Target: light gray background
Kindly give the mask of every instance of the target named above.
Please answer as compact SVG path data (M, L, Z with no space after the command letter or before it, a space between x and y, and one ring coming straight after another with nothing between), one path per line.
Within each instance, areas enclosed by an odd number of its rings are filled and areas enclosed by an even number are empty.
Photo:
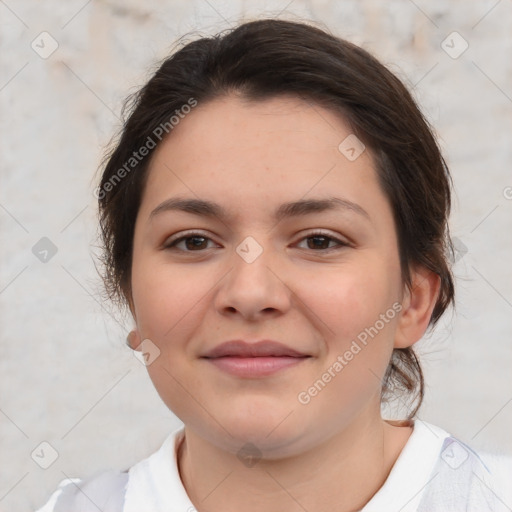
M48 0L44 2L0 0L1 74L0 82L1 128L0 250L1 356L0 436L2 460L0 467L0 510L13 512L33 510L42 504L64 476L85 477L108 468L124 469L157 449L167 434L181 424L160 401L143 366L123 343L131 324L101 299L101 285L90 255L97 250L94 189L95 173L105 144L118 127L121 101L147 79L155 61L164 57L178 37L191 31L202 34L214 33L244 19L266 16L317 20L333 32L369 49L409 84L439 136L454 177L456 192L451 228L460 248L455 271L457 278L457 311L420 345L428 384L426 401L419 416L448 430L477 449L512 453L511 425L512 309L511 266L512 198L512 125L512 3L508 0L470 2L437 0L374 0L192 1ZM54 464L44 471L31 457L31 452L46 440L60 453ZM470 46L457 60L449 56L440 45L455 30ZM48 31L60 46L46 60L30 47L33 40L41 48L42 31ZM41 237L48 237L59 251L45 264L31 250ZM447 43L461 49L461 40Z

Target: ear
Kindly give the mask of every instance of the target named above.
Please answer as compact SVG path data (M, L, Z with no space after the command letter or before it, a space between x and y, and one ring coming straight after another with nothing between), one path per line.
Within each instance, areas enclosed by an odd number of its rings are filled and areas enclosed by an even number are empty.
M128 335L126 339L126 342L128 346L132 349L137 351L141 351L141 337L137 329L133 329Z
M127 335L126 342L127 346L134 350L141 351L141 337L138 331L137 326ZM124 295L133 319L136 325L136 318L135 309L131 293L126 293L125 291Z
M441 280L439 275L423 267L413 269L411 277L412 281L411 288L405 290L402 305L402 311L397 326L395 337L394 348L406 348L411 346L419 340L425 332L429 324L433 310L435 306L440 289Z

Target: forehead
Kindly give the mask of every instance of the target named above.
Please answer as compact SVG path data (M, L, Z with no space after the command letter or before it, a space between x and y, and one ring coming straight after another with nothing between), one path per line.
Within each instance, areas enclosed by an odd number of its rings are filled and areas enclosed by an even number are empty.
M191 146L196 150L187 155L189 159L200 159L211 154L221 154L226 159L247 155L246 159L256 151L261 159L270 158L276 159L287 150L297 154L329 152L337 156L339 142L353 132L340 115L329 111L314 103L294 97L284 96L257 101L245 99L237 95L229 95L199 105L174 128L171 134L158 151L168 145L181 146L184 152L190 150ZM254 165L261 165L261 160Z
M311 194L316 196L340 194L355 202L369 202L361 196L382 195L377 182L373 160L369 151L363 151L358 158L350 161L340 149L340 144L354 135L350 127L340 116L316 104L292 97L282 97L260 101L247 101L235 96L227 96L197 106L175 126L170 134L157 148L152 158L141 210L174 195L185 195L225 202L234 207L252 209L299 199Z

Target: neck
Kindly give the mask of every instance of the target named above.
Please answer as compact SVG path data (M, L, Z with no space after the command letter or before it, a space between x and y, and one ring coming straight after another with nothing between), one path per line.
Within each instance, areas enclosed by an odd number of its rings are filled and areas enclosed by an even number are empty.
M261 460L251 467L245 467L236 456L221 449L186 429L186 436L178 455L178 463L183 484L191 500L199 512L237 512L242 509L246 512L258 511L307 510L311 512L319 512L336 510L347 512L361 510L384 483L412 431L410 424L404 426L394 425L381 419L379 414L376 418L360 418L341 432L305 453L277 460Z

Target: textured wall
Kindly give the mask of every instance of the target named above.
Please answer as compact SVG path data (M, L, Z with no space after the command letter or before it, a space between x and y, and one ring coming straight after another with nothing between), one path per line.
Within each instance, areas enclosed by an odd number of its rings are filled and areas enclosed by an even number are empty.
M512 396L510 369L512 365L512 269L512 175L512 116L511 1L380 0L186 1L87 0L59 1L1 0L0 5L1 28L0 123L1 128L0 251L1 354L0 359L0 438L3 463L0 467L0 511L27 511L41 505L64 475L85 477L105 468L125 468L149 454L179 422L160 401L142 365L123 344L130 324L101 300L101 287L91 256L96 244L94 182L102 148L117 128L122 100L148 77L154 62L166 55L176 38L191 31L205 35L261 15L313 19L375 53L410 85L440 137L454 177L456 193L452 227L459 249L455 271L458 278L457 312L421 343L429 391L420 417L441 426L477 448L511 452Z

